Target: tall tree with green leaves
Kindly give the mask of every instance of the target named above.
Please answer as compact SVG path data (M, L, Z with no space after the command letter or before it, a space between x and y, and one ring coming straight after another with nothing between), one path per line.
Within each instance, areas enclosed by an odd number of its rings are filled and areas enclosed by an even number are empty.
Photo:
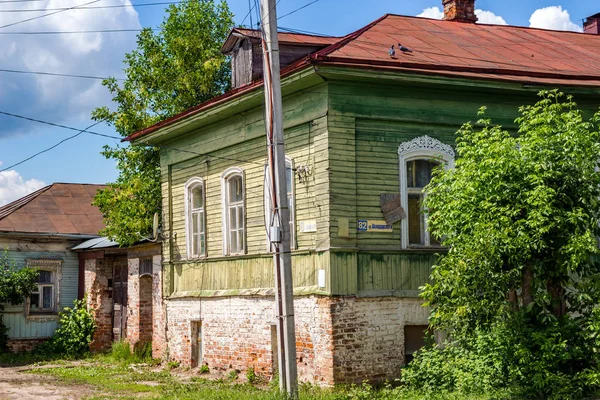
M233 25L233 17L225 1L218 2L211 0L186 0L170 7L158 33L149 28L144 28L138 36L136 49L125 56L126 80L120 84L114 77L103 81L103 85L111 92L116 107L114 111L105 106L93 110L92 118L97 121L107 121L124 137L174 115L223 93L230 88L230 66L228 60L219 50ZM158 149L151 147L105 147L102 154L107 158L116 160L119 176L107 189L99 191L93 203L103 212L106 227L101 233L114 239L122 246L130 245L149 235L152 229L153 214L161 210L160 170Z
M451 339L446 347L423 351L405 374L405 380L417 386L432 380L451 390L460 386L466 390L487 385L515 386L527 398L577 398L600 389L600 266L597 262L600 215L600 135L598 131L600 111L587 121L571 98L555 90L541 92L537 104L520 107L518 135L512 135L486 118L483 108L477 125L465 124L457 134L456 146L457 158L454 169L439 169L426 189L425 207L429 209L429 229L450 248L433 269L430 283L424 286L423 296L432 310L430 321L433 327L448 333ZM454 365L455 369L440 373L441 369L431 368L439 360L440 365Z

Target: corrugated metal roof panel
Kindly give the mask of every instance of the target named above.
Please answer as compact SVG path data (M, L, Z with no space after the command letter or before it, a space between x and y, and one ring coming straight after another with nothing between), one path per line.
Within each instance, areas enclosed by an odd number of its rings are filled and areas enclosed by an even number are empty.
M104 226L101 214L97 207L91 205L97 191L106 187L105 185L58 183L54 183L4 206L0 208L0 231L11 232L36 233L81 234L97 235Z

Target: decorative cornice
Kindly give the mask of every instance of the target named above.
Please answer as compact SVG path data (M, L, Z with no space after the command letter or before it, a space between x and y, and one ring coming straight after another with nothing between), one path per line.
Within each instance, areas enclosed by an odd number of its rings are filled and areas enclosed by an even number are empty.
M35 268L50 269L55 271L59 269L59 268L62 264L62 260L50 259L31 259L27 260L27 267L31 268Z
M401 143L398 148L398 154L402 156L408 153L420 151L425 150L438 152L443 153L447 155L452 158L456 156L451 146L443 143L438 140L427 135L424 135L407 142Z

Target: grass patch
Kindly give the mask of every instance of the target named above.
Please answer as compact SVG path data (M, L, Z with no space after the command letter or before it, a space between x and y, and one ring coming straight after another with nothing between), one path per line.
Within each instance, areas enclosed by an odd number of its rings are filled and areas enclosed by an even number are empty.
M161 371L151 371L149 367L131 366L124 363L110 364L111 356L97 357L96 362L88 366L77 366L73 368L62 367L34 370L33 373L51 375L70 385L82 384L89 385L102 394L98 399L139 399L141 393L144 398L152 398L170 400L223 400L236 399L259 400L284 400L285 396L281 395L276 388L260 388L247 383L243 384L233 383L229 379L217 380L208 380L199 376L183 381L166 369ZM385 387L376 389L366 385L339 386L333 389L325 389L310 385L300 385L300 397L304 400L452 400L489 400L503 398L500 394L480 396L469 396L453 394L426 394L406 391L400 388Z

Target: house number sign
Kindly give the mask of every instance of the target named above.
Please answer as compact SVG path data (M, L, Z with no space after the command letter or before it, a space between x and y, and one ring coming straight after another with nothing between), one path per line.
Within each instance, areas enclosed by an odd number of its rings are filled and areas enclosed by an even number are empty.
M357 220L357 231L376 232L392 232L393 230L392 225L387 224L386 221L380 220Z

